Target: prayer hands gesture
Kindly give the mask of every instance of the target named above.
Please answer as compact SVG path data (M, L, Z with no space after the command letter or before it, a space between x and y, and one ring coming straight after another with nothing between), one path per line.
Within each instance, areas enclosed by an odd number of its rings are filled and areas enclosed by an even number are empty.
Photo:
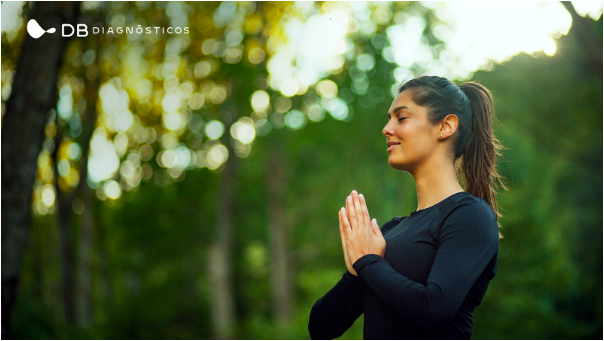
M375 254L384 257L386 246L386 242L375 219L371 220L368 213L365 199L363 195L359 195L353 190L351 194L347 197L346 206L339 211L339 217L340 233L346 266L351 274L358 276L352 265L360 258L368 254Z

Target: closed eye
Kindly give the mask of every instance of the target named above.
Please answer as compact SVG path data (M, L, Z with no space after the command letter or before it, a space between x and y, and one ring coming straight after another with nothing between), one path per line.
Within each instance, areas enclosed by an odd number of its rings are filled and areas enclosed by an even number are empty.
M407 118L405 117L403 118L399 118L398 121L401 122L405 119Z

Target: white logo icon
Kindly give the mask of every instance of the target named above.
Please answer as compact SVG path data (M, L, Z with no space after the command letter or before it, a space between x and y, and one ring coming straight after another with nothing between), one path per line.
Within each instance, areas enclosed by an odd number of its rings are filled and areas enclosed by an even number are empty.
M47 30L44 30L38 23L35 19L30 19L27 25L27 30L30 36L36 39L40 37L45 33L55 33L56 29L55 28L51 28Z

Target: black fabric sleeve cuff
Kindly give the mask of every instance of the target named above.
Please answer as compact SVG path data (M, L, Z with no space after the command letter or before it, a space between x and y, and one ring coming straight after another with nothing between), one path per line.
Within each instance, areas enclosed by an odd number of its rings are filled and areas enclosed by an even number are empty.
M366 266L372 263L378 262L382 260L383 258L378 255L374 254L368 254L358 259L353 265L353 267L359 276L359 277L363 277L363 273Z
M348 271L346 271L343 276L342 278L345 284L348 285L358 285L364 282L362 278L360 276L356 276L352 274Z

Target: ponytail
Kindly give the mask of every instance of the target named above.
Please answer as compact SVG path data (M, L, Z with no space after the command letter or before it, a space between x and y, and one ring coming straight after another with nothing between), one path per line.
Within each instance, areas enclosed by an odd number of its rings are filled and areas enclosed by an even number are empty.
M502 176L498 174L496 167L496 159L501 155L500 151L504 148L493 134L492 125L494 108L492 95L488 89L482 85L474 82L467 82L460 86L455 85L445 78L434 76L423 76L406 82L399 87L399 94L406 90L412 90L412 98L415 104L426 107L428 111L428 119L434 124L441 122L447 115L452 113L458 116L459 125L454 144L454 159L458 170L461 169L461 180L465 185L465 191L487 202L496 214L497 219L503 216L498 212L495 184L497 182L507 191ZM504 237L499 233L500 238Z
M497 192L495 188L495 183L498 182L504 190L507 190L502 177L497 171L496 166L496 159L501 156L500 150L504 149L494 134L492 128L492 119L494 108L492 95L488 89L480 84L472 82L467 82L460 87L463 92L469 99L473 124L471 136L461 159L461 167L465 180L465 190L473 195L482 199L490 205L498 218L502 216L498 211L498 207L496 197Z

